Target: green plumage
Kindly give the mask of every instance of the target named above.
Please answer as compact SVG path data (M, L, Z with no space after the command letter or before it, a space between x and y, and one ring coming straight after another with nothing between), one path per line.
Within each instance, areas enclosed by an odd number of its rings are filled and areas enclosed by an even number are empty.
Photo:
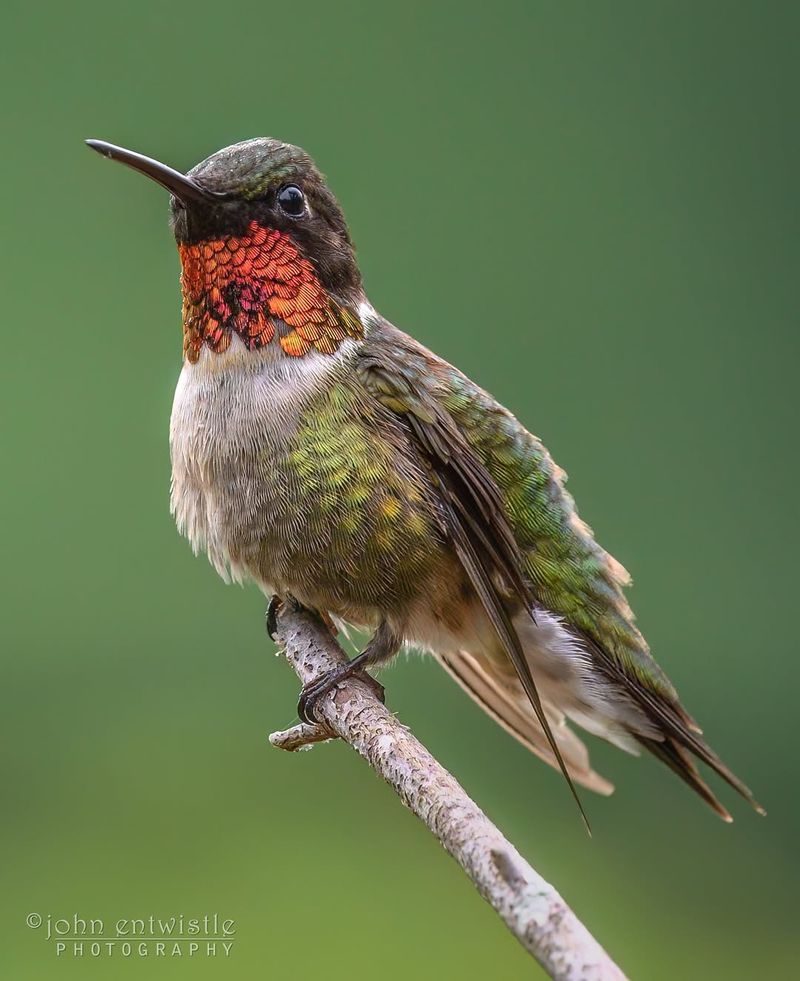
M430 564L430 550L423 546L436 538L436 530L425 504L426 488L420 475L398 466L397 439L381 438L384 408L360 391L355 378L349 375L322 391L303 415L287 455L287 485L293 489L292 513L302 516L313 530L310 538L299 542L293 558L298 577L327 593L341 592L347 604L362 602L375 607L390 597L396 602L406 597Z
M171 423L172 505L179 527L224 575L254 580L267 595L292 595L321 613L374 630L370 643L348 671L386 661L406 642L428 649L490 715L571 781L608 794L611 785L591 769L585 747L565 723L569 720L631 752L643 746L673 769L725 819L730 817L698 774L694 758L704 761L758 808L749 791L709 748L637 629L623 591L629 580L624 569L595 542L564 487L565 477L539 441L485 391L375 313L366 299L345 219L326 182L304 150L265 137L223 149L184 175L133 152L94 141L94 148L154 178L173 193L172 220L184 264L184 288L211 318L207 333L190 345L175 398ZM301 698L300 717L313 718L313 704L338 684L340 675L317 680Z
M652 657L622 590L630 581L625 569L596 543L589 527L579 517L564 485L566 477L543 446L515 417L465 376L384 321L365 340L354 371L368 393L390 412L389 417L377 417L379 432L364 429L359 437L372 444L379 457L378 445L395 445L394 468L423 473L422 499L431 501L425 487L433 489L434 515L442 499L456 502L456 530L446 516L437 523L445 547L432 551L430 544L418 543L438 563L449 566L448 542L455 542L456 558L480 596L502 642L501 646L514 663L558 764L567 776L567 768L541 708L536 680L526 663L522 668L517 630L507 618L509 588L524 609L532 607L557 615L591 658L594 684L619 703L615 725L627 717L633 737L680 774L722 817L730 818L700 777L689 753L705 761L758 808L749 791L700 738L700 729L680 705L676 691ZM474 561L489 574L488 583L500 581L499 593L487 596L474 571ZM459 528L466 532L467 554L458 547ZM396 419L405 420L404 439L397 440ZM574 717L586 719L586 706L581 706ZM481 499L481 482L488 487L489 498Z
M427 402L437 404L449 414L501 491L504 508L524 562L524 568L538 602L590 636L642 683L669 697L676 697L673 687L651 656L621 589L630 582L625 569L596 543L588 526L578 518L572 497L564 487L566 475L558 468L540 441L490 395L451 366L422 349L411 338L393 330L391 343L375 338L369 344L380 348L375 360L382 366L372 385L384 403L399 412L411 412L424 415Z
M543 444L480 388L459 373L453 372L441 395L444 407L450 412L503 493L508 516L525 559L525 569L540 603L589 635L639 681L670 697L675 697L674 689L649 653L647 646L637 627L621 588L629 582L626 571L594 541L590 528L578 518L571 495L563 488L567 475L556 466Z

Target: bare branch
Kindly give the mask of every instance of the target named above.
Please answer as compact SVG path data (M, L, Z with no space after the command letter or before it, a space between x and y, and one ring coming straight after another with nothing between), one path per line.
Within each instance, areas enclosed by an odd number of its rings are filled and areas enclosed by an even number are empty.
M460 785L378 699L367 684L354 676L320 701L317 710L326 726L302 726L270 736L272 744L291 749L337 735L355 749L393 789L455 859L516 938L555 981L624 981L624 975L550 884L535 871L468 796ZM346 656L324 625L308 612L286 602L277 616L277 635L286 648L286 657L304 685L346 662Z
M324 726L301 723L287 730L273 732L268 739L272 746L292 752L310 748L313 744L332 740L337 738L336 733Z

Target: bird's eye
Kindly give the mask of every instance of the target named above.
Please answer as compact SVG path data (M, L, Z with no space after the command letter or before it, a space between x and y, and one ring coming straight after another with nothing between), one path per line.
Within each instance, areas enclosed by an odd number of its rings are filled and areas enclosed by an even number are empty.
M303 214L305 207L305 198L301 189L297 186L293 184L289 184L282 187L278 192L277 197L277 201L284 213L292 217L298 217Z

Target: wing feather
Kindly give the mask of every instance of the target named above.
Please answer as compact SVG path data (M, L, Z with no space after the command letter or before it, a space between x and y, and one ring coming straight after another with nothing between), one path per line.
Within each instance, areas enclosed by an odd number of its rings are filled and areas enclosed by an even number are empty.
M547 717L521 641L512 620L511 606L521 606L533 618L534 598L524 571L524 560L505 512L501 493L491 475L476 455L450 414L420 387L415 388L400 374L388 374L380 363L365 355L359 366L365 383L403 424L422 464L428 468L434 486L438 491L441 525L484 608L503 649L513 665L560 770L589 831L589 822Z

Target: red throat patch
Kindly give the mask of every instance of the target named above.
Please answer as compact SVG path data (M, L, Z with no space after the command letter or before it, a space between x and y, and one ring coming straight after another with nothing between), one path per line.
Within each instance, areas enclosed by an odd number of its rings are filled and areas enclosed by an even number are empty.
M301 255L289 236L252 222L245 235L178 246L182 265L181 283L183 295L184 355L191 364L196 362L204 345L217 354L230 347L232 332L236 333L250 350L257 350L277 340L285 355L301 357L313 349L323 354L333 354L345 339L363 337L363 328L355 314L340 305L327 293L310 261Z

